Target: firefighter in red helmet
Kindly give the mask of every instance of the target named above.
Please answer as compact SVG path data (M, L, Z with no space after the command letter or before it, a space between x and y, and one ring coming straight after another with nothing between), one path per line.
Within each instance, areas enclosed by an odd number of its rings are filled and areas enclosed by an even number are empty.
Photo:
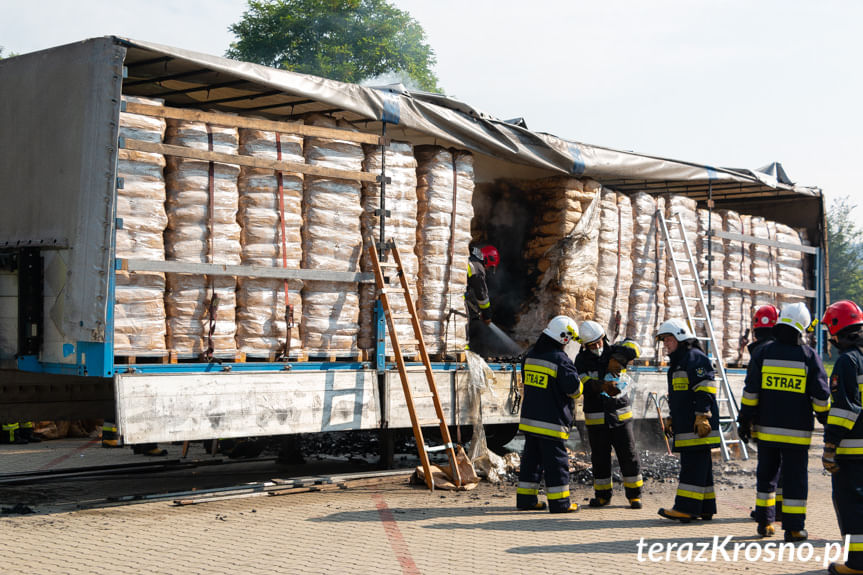
M828 306L822 321L830 335L830 343L842 352L833 368L830 379L831 404L825 429L822 465L832 476L832 496L841 534L849 541L847 560L844 564L834 563L829 566L829 572L835 574L863 574L863 423L861 394L863 394L863 311L855 302L844 300Z
M499 251L493 246L487 245L482 247L474 245L470 250L467 274L467 289L464 297L467 309L468 321L468 344L465 348L470 349L470 344L479 327L478 322L489 324L492 319L492 311L487 282L487 277L493 275L500 261Z

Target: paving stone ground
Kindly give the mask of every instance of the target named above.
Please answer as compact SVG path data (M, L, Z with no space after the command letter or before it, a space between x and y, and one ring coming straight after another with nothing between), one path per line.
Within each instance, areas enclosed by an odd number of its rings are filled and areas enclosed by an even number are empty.
M401 482L347 490L226 500L178 508L165 501L63 512L48 506L30 515L0 515L0 574L165 573L260 574L267 573L384 574L657 573L753 573L786 574L825 573L825 546L839 542L840 536L831 502L829 477L820 471L820 445L810 451L810 491L807 524L811 544L782 547L783 559L778 561L780 538L759 539L748 515L754 501L754 473L717 481L719 514L713 521L678 524L658 517L656 508L672 505L676 483L647 480L643 510L629 510L621 493L616 493L611 506L564 515L514 511L514 487L483 484L471 492L430 492ZM67 440L30 446L0 446L0 473L42 466L70 465L75 458L96 465L108 455L88 440ZM590 495L589 488L576 486L573 499L582 504ZM702 547L727 540L725 547L709 548L697 556ZM740 464L751 473L755 461ZM130 462L134 455L114 455ZM0 486L0 506L5 500Z

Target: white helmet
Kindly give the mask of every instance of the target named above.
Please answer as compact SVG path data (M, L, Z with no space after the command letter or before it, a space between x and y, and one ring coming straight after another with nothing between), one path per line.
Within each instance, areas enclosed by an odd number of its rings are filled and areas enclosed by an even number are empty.
M605 336L605 332L601 325L597 322L588 320L582 323L579 328L578 342L583 345L585 345L596 342Z
M578 331L576 322L567 316L560 315L553 318L542 332L563 345L565 345L574 339L578 339Z
M668 320L661 324L656 334L656 339L660 339L664 335L672 335L679 341L684 341L696 338L695 337L684 320L676 319L677 318Z
M783 306L780 312L776 325L788 325L798 331L801 335L805 335L811 323L811 314L803 303L794 303Z

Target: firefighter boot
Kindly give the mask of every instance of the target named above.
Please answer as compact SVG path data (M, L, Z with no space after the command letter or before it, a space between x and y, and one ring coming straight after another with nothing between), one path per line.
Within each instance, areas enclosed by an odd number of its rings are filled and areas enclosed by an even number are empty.
M775 533L775 529L773 525L769 523L759 523L757 529L757 533L762 537L772 537Z
M145 444L137 445L133 446L133 453L148 456L163 456L167 455L167 450L160 449L157 444L153 443L147 443Z
M828 569L828 573L835 575L863 575L863 570L860 570L849 567L845 564L835 563L831 563Z
M672 508L670 509L661 508L657 511L659 515L668 519L677 520L683 523L688 523L692 521L695 517L689 514L678 511Z
M9 444L25 444L27 443L26 439L23 439L20 434L20 429L18 423L12 424L3 424L0 433L0 443Z
M635 509L641 509L643 506L640 498L633 498L629 499L630 504L630 508Z
M808 533L806 529L802 529L798 531L786 530L784 534L784 538L785 542L797 542L804 541L808 539Z
M538 511L547 509L547 504L544 502L537 502L535 505L527 507L517 507L517 510L522 511Z
M20 437L28 443L37 443L42 441L41 437L36 434L34 430L34 426L33 422L24 422L26 423L21 423L19 429Z
M106 421L102 427L102 439L101 444L103 448L117 448L122 447L122 442L120 438L116 424Z
M569 513L578 512L580 508L579 508L578 504L574 503L571 503L569 507L565 509L558 511L550 511L553 513Z
M594 497L589 500L588 505L591 507L601 507L606 506L610 504L610 498Z

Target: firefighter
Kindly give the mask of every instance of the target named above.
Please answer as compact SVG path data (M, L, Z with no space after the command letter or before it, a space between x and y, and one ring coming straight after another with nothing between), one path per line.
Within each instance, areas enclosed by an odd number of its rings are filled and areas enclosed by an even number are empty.
M828 329L831 344L842 351L834 366L830 378L831 404L824 437L823 466L832 476L832 496L840 530L844 538L850 538L847 560L845 564L832 563L828 572L835 574L863 574L863 417L861 413L861 396L863 392L863 312L856 303L846 300L829 305L823 318L823 323Z
M705 520L712 519L717 510L713 480L711 449L719 445L718 414L713 366L694 335L683 320L671 319L661 324L655 337L663 343L670 360L668 372L668 401L670 412L666 428L673 436L673 449L680 453L680 476L675 501L672 508L661 508L657 511L662 517L687 523L699 517Z
M754 341L747 346L751 358L755 355L756 351L765 344L775 339L773 335L773 328L776 324L779 314L779 310L773 305L767 304L759 307L756 311L753 317L752 330ZM780 476L781 476L781 460L780 465L777 471L777 477L773 483L777 485L775 496L775 521L781 521L781 513L782 491ZM751 519L758 521L758 514L754 508L749 515Z
M467 310L468 322L467 344L466 349L470 349L471 341L476 339L477 334L481 327L479 321L489 325L492 319L492 312L487 283L487 276L493 275L500 261L499 252L494 246L488 245L483 247L473 246L470 251L467 274L467 289L464 297Z
M601 325L593 321L584 321L579 328L579 342L582 346L574 361L583 385L585 422L591 449L595 496L589 500L590 507L601 507L610 504L613 489L611 451L613 446L621 469L626 496L632 508L641 509L641 490L643 483L632 427L632 409L628 390L621 391L616 384L629 361L640 356L640 350L635 342L627 341L610 346Z
M808 489L808 453L813 427L813 410L819 421L826 421L829 404L829 393L826 373L819 357L803 340L811 323L811 316L803 303L796 303L783 306L774 329L775 340L758 349L751 359L747 372L739 417L739 437L746 442L750 436L758 441L758 461L756 473L756 507L757 533L763 537L773 536L774 530L777 479L782 482L782 524L785 542L805 541L809 534L804 530ZM777 476L781 462L783 473Z
M574 365L563 349L567 343L578 337L577 324L568 316L555 316L543 331L532 348L528 351L522 364L524 392L519 429L524 433L525 443L521 461L517 491L516 505L519 510L546 510L546 503L537 501L540 483L544 472L549 513L563 513L579 511L578 504L570 502L569 461L565 445L570 433L574 412L574 400L582 394L582 384Z

